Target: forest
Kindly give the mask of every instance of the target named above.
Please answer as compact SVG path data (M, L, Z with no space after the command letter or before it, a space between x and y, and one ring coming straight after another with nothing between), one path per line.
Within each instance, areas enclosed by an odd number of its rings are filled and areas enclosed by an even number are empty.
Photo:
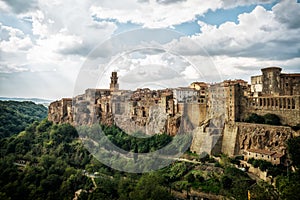
M300 175L299 171L300 163L300 136L286 141L291 162L288 169L279 170L267 163L260 161L255 161L255 165L265 170L273 169L276 180L274 186L262 181L256 181L250 178L247 173L234 166L240 160L236 158L230 158L225 155L207 156L200 156L187 151L182 157L193 162L176 161L170 165L159 170L141 174L133 173L127 173L115 170L101 163L87 151L79 137L76 129L68 124L54 124L45 119L41 121L35 121L27 126L24 130L16 134L0 139L1 152L0 167L0 199L73 199L76 195L76 199L110 199L121 200L130 199L134 200L161 199L188 199L194 197L200 197L224 199L247 199L250 192L252 199L300 199L300 194L296 191L300 186ZM148 152L156 150L169 143L173 138L164 134L138 139L128 135L115 126L103 127L103 129L112 142L125 149L138 152Z
M46 117L47 115L47 108L44 106L40 104L36 104L32 102L28 101L21 102L17 101L0 101L0 138L2 138L10 136L14 134L16 134L24 130L27 126L35 121L40 121Z

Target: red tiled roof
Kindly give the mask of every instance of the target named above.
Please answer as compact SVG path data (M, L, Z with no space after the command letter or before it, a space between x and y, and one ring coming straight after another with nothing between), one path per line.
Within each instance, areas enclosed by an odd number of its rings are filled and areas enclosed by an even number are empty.
M274 158L280 158L284 156L284 154L281 154L274 151L271 151L259 149L247 149L246 151L253 153L263 154L266 155L270 156Z

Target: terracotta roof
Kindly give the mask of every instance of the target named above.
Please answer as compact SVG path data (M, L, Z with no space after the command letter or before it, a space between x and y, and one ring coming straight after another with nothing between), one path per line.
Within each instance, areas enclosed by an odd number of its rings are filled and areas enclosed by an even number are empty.
M271 156L275 158L280 158L284 156L284 155L276 152L274 155Z
M267 151L269 150L255 149L247 149L246 151L254 153L257 153L271 156L277 152Z
M268 155L274 158L280 158L284 156L284 154L281 154L274 151L271 151L259 149L247 149L246 151L250 152L255 153L261 154Z

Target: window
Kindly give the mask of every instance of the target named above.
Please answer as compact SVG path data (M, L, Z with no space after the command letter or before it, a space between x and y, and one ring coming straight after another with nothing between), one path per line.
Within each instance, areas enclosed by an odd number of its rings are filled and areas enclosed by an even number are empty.
M273 159L276 160L276 158Z

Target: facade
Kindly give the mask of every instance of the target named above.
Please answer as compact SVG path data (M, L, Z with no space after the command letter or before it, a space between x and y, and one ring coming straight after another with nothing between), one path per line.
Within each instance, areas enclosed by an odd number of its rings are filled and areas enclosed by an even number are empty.
M213 152L218 153L222 152L231 155L236 155L251 149L256 149L259 158L272 157L272 163L276 163L284 151L284 142L292 136L292 130L277 126L259 128L254 124L240 124L252 113L263 115L270 113L276 114L280 119L282 124L292 126L300 124L300 74L284 74L279 67L262 68L262 75L252 76L250 86L245 80L226 80L220 83L210 84L202 82L194 82L188 87L182 87L160 90L152 90L148 88L141 88L134 91L119 89L118 77L117 72L112 72L110 85L109 89L87 89L84 94L79 95L71 99L64 98L49 105L48 120L58 123L70 123L76 125L84 125L98 123L109 125L115 124L128 133L141 131L147 134L166 133L170 135L181 134L189 130L198 130L193 143L197 145L193 147L197 153L199 149L197 140L210 141L210 145L201 149L212 149L214 144L218 146ZM279 134L280 141L270 141L270 133L275 137ZM259 150L274 152L279 154L258 154ZM267 146L258 145L263 141ZM249 151L249 156L256 152ZM203 139L204 135L210 138ZM260 132L258 137L255 133Z
M269 68L265 68L261 69L262 73L262 75L256 76L252 76L251 79L251 91L254 97L261 96L287 96L300 95L300 73L289 74L281 73L282 69L279 67L267 67Z
M300 123L300 73L296 73L292 74L281 73L282 69L278 67L271 67L267 68L262 68L262 75L256 76L251 77L251 91L250 95L246 98L244 98L244 104L243 113L241 113L241 119L245 119L250 113L256 113L262 115L269 113L275 114L279 116L282 124L286 124L294 126Z
M249 149L244 152L244 158L245 160L249 160L251 158L263 160L270 162L275 165L278 165L282 163L284 155L276 152L272 151L257 149Z

